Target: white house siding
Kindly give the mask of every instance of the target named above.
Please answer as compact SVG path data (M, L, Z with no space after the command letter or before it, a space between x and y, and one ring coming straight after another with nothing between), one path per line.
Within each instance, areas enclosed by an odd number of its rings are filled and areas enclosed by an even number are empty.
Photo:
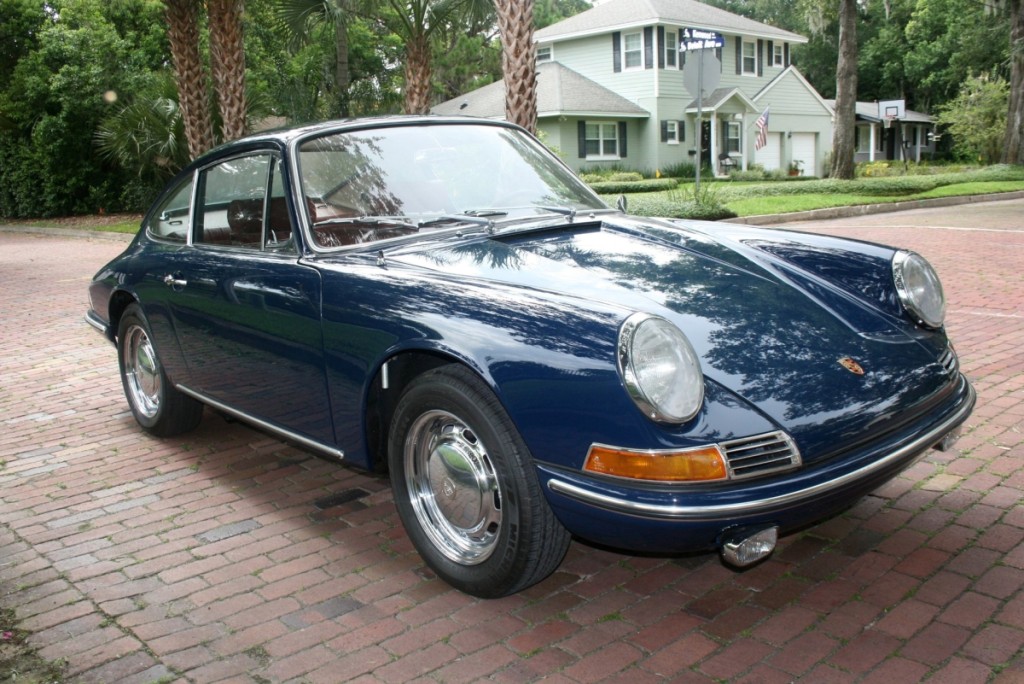
M761 165L765 169L770 171L777 170L782 168L782 134L777 132L768 132L766 140L766 145L755 152L756 156L756 163Z
M797 75L791 72L754 100L760 110L770 106L769 131L781 134L781 168L786 168L794 158L793 139L798 134L806 134L796 139L807 145L807 135L814 136L815 141L814 164L814 174L810 172L809 165L805 165L803 171L805 175L819 175L824 167L826 149L831 146L831 112ZM761 163L759 156L755 152L755 163ZM801 156L807 151L800 151Z

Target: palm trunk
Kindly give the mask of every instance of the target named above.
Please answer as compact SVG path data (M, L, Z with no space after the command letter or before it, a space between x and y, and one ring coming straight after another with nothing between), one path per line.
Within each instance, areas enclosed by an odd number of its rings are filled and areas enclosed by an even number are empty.
M241 18L244 0L207 0L210 28L210 42L211 70L221 117L224 140L232 140L245 136L247 129L247 110L245 98L245 59Z
M429 40L426 35L418 35L411 38L406 47L405 86L405 102L404 109L406 114L425 114L429 112L429 101L431 78L432 72Z
M165 16L168 26L168 36L172 57L181 113L190 156L194 160L214 145L213 127L210 115L206 77L199 51L198 0L166 0Z
M348 63L348 24L344 17L344 8L342 8L334 28L338 33L335 42L335 53L334 84L335 92L334 97L336 112L339 117L349 117L348 100L348 87L352 80L352 76Z
M840 0L839 53L837 67L837 92L833 135L831 177L842 179L853 179L854 173L857 79L857 53L856 32L857 4L856 0Z
M1010 51L1011 73L1008 114L1005 145L1003 149L1002 162L1013 164L1024 164L1024 0L1011 0L1009 7L1011 18Z
M536 78L536 47L534 41L533 0L496 0L498 23L503 49L502 60L505 88L505 111L506 119L523 127L532 133L536 133L537 117Z

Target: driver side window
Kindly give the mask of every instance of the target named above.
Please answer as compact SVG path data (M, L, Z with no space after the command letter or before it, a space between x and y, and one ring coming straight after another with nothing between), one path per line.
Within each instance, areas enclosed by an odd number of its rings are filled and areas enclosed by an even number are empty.
M205 244L257 250L294 251L293 233L278 158L269 152L227 160L200 172L197 199L196 223L193 235L193 244Z

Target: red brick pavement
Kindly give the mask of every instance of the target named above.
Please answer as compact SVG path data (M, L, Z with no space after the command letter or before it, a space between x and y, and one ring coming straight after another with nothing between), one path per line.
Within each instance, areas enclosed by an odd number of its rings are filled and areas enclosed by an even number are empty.
M742 574L729 571L713 556L677 559L625 556L574 543L560 571L537 587L505 600L481 601L456 593L426 571L397 521L386 481L345 470L209 413L198 431L180 439L156 440L137 430L121 394L113 349L83 322L85 286L94 271L124 246L115 242L0 233L0 603L14 608L44 656L66 661L69 682L337 682L600 681L901 682L1024 682L1024 444L1024 201L801 225L806 228L912 247L929 257L944 277L951 303L949 327L981 400L956 451L935 453L840 516L783 541L773 559ZM344 492L352 499L322 510L314 504Z

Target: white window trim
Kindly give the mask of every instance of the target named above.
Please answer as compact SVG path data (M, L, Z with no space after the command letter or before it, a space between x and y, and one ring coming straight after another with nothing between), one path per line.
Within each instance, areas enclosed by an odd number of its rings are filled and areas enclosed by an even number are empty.
M678 35L675 28L666 28L664 32L665 40L665 45L663 46L665 67L674 69L678 67L680 57L678 50Z
M739 155L742 151L742 126L740 122L732 121L726 121L726 150L729 155ZM736 150L729 149L731 140L736 140ZM731 135L735 131L735 136Z
M668 138L665 143L671 145L676 145L680 144L679 133L679 126L677 120L667 120L666 124L667 128Z
M745 76L757 76L757 64L758 54L756 42L743 41L741 51L741 74ZM752 51L753 65L752 70L747 71L747 61L748 57L746 53L747 49L747 46L750 46Z
M597 139L599 152L595 155L587 154L586 160L591 161L615 161L623 159L620 152L619 129L617 122L600 121L585 121L585 127L598 126L599 137ZM606 141L612 139L602 137L606 126L610 126L613 132L616 151L614 155L608 155L603 152ZM586 137L584 142L589 142L592 138Z
M784 67L785 54L784 51L784 45L780 44L773 45L772 66L779 67Z
M622 38L622 71L638 71L644 69L644 56L645 52L644 35L644 31L635 31L637 32L623 33ZM633 36L639 37L639 48L636 50L627 50L627 40ZM639 55L639 63L633 67L628 64L628 55L635 52Z

